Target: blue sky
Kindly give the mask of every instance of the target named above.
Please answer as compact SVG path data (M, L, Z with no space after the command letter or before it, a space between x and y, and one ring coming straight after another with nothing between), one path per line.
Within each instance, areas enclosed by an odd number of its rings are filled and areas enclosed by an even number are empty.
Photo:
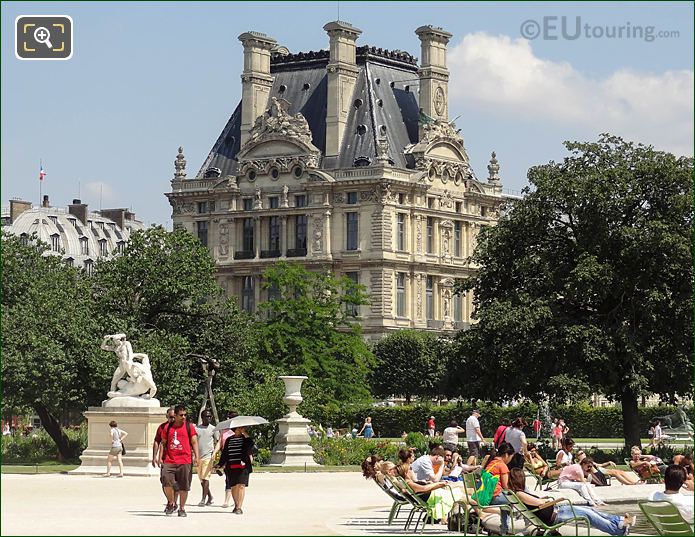
M407 51L419 57L419 42L413 30L426 23L441 26L454 34L449 46L450 117L462 116L457 122L478 177L485 177L490 151L497 150L504 187L518 191L526 184L527 167L564 157L563 139L593 140L604 130L681 154L693 155L693 4L685 2L558 3L354 2L122 3L2 2L2 204L14 196L38 202L38 161L42 158L47 174L43 189L54 205L63 206L78 195L96 210L103 191L103 207L132 207L145 222L171 225L169 204L163 194L169 187L177 146L184 145L190 177L196 172L241 97L242 48L236 37L247 30L263 31L294 52L328 48L323 25L340 17L364 31L357 43ZM14 23L16 16L31 14L68 14L74 19L74 58L61 62L19 61L14 56ZM523 21L566 16L572 29L578 16L591 33L574 40L524 40L519 32ZM654 27L656 31L676 31L678 36L653 39L590 37L592 32L625 25Z

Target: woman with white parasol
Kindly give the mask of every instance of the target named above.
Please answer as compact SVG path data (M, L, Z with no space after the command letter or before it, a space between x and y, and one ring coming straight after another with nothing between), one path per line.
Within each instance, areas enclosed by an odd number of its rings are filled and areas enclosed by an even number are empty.
M239 416L222 422L217 425L218 430L232 429L235 435L228 437L221 451L221 455L217 466L224 469L226 481L226 489L231 489L232 497L235 505L233 514L243 514L242 507L245 495L245 489L249 483L249 478L252 468L254 445L253 439L248 435L246 428L255 425L268 424L267 420L258 416Z

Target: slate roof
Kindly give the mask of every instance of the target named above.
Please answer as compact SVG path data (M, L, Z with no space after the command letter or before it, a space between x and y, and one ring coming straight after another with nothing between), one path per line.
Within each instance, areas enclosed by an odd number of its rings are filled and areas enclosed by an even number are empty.
M359 70L339 157L323 158L322 169L345 168L373 163L376 155L376 138L385 135L389 143L389 155L395 166L406 167L403 148L418 141L418 92L417 59L405 52L385 50L367 46L357 47L356 59ZM326 137L327 75L326 69L329 59L329 51L322 51L284 55L275 54L271 59L271 74L275 78L269 96L281 98L291 102L288 112L292 114L300 113L307 119L313 138L313 144L324 153ZM223 176L236 174L236 163L234 159L240 148L241 103L239 103L196 176L202 179L209 168L218 168Z

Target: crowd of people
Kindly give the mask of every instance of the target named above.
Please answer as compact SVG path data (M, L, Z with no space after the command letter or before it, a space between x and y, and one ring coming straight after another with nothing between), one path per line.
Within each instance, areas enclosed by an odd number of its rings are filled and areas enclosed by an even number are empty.
M508 504L507 496L501 492L507 490L515 492L520 500L532 510L542 506L537 515L548 524L569 520L574 516L585 516L595 528L611 535L626 535L636 519L628 514L620 516L599 510L607 504L596 491L598 487L609 485L611 477L626 486L638 485L656 473L663 476L667 490L653 495L655 499L671 501L678 507L686 521L693 522L693 497L682 493L683 489L693 491L693 463L691 455L677 455L669 467L656 456L643 454L637 445L631 449L630 469L635 472L618 469L613 462L597 463L582 451L575 452L575 443L569 436L569 427L560 419L556 420L551 431L558 448L554 461L548 463L541 456L535 443L529 443L523 430L527 423L521 418L502 422L494 433L491 452L485 456L486 442L480 428L480 411L474 410L463 428L452 420L444 431L441 445L430 445L430 451L416 458L412 450L401 449L396 462L385 461L375 456L369 457L362 465L363 475L385 487L392 483L390 477L400 476L411 490L432 506L435 518L444 524L455 502L465 501L473 496L475 489L465 490L458 476L468 472L480 472L482 468L498 479L489 505L479 511L482 519L495 513L495 509ZM526 478L530 473L547 480L556 480L558 488L575 490L586 502L586 506L574 506L574 515L569 505L561 505L535 495L526 488ZM459 437L465 433L469 456L465 464L458 452ZM502 534L509 533L509 515L506 509L499 511ZM475 463L482 458L481 464Z

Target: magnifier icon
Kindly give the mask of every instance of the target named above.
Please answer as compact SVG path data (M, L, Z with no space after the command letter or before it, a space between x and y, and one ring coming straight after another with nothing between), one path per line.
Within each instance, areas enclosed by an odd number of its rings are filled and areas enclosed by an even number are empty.
M53 49L50 39L50 33L48 29L44 27L38 27L34 32L34 39L39 43L45 44L49 49Z

